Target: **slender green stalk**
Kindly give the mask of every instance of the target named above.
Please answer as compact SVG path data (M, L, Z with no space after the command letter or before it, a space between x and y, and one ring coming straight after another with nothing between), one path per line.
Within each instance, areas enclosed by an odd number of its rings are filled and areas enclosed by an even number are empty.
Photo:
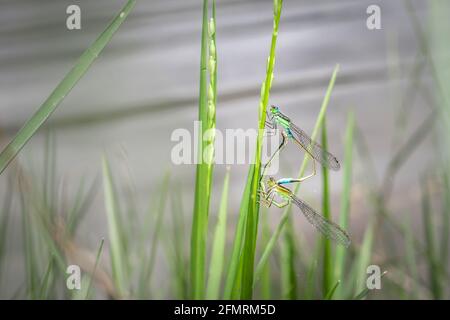
M188 275L186 272L186 263L187 261L184 254L185 242L185 236L184 231L185 227L184 208L182 201L181 186L178 184L173 187L171 200L172 208L171 212L172 214L172 239L169 241L172 246L173 253L172 258L172 271L174 274L174 287L175 291L174 296L178 299L187 299L189 294L188 291Z
M450 180L449 171L443 173L443 182L444 190L442 216L442 222L443 228L441 236L440 247L440 251L442 268L444 271L447 270L449 254L449 248L450 226Z
M208 129L215 128L216 115L217 93L217 57L216 34L216 4L215 0L212 0L212 16L209 21L208 27L209 43L209 59L208 64L209 78L208 101ZM213 154L212 152L208 155L212 158ZM210 144L215 142L211 139Z
M270 240L264 249L263 253L258 263L255 274L255 283L259 278L262 270L264 266L267 262L276 242L277 242L280 235L285 226L289 216L289 208L292 206L288 205L284 210L281 218L279 223L276 228ZM333 74L331 78L320 110L317 118L316 123L311 136L312 139L315 140L317 136L323 122L329 102L339 68L339 65L336 65ZM305 156L299 171L298 178L303 176L310 157L306 155ZM298 194L299 184L296 184L294 190L294 194Z
M206 297L208 299L218 299L222 275L225 252L226 231L227 221L227 204L228 200L229 178L229 169L228 167L224 181L222 194L217 224L216 225L212 249L211 260L209 270L209 274Z
M103 248L104 243L104 239L102 238L98 249L95 261L94 267L89 277L89 283L87 288L86 291L85 299L88 299L90 296L90 292L92 285L93 279L94 279L98 264L99 263Z
M443 99L438 100L437 105L439 112L439 119L440 151L442 158L442 172L444 192L443 197L442 224L442 230L440 242L440 262L444 271L447 272L449 258L450 222L450 130L450 94L449 90L441 90L439 85L435 92L435 96L444 95ZM429 3L429 17L430 31L429 35L430 43L431 55L436 64L436 82L443 84L447 84L447 89L450 82L450 76L449 71L450 63L447 55L442 53L450 52L450 45L446 38L450 30L450 21L445 17L450 8L450 3L445 1L433 1Z
M274 0L274 13L272 37L266 72L266 77L261 89L261 97L259 109L259 127L257 142L255 160L255 165L250 167L249 172L252 173L247 181L251 186L250 197L247 199L243 199L243 202L248 204L246 212L247 217L246 222L244 248L242 260L242 278L241 299L252 299L253 291L254 267L254 258L255 254L258 225L259 212L258 195L259 183L260 179L261 159L263 132L265 127L266 115L266 111L269 100L270 90L272 85L275 60L275 55L279 24L282 7L282 0Z
M337 280L335 284L325 296L325 300L330 300L332 299L334 294L336 290L339 286L341 281L339 280Z
M151 205L140 230L140 238L141 246L140 251L141 257L145 257L144 259L139 277L138 292L140 299L145 297L150 293L149 289L150 285L149 281L151 278L156 260L156 255L160 238L160 234L163 227L165 208L169 190L170 173L168 171L164 176L163 180L158 188L159 196L158 201L151 201ZM150 229L152 228L151 237L147 237ZM156 216L153 220L153 212L156 212ZM150 247L148 244L150 241Z
M408 215L405 222L404 221L405 227L404 226L405 234L405 241L404 239L405 248L406 260L408 268L410 272L411 277L413 280L411 285L410 296L411 299L415 299L418 297L419 289L418 291L417 281L419 278L417 267L417 261L416 256L417 252L413 238L412 232L413 228L411 216Z
M274 0L274 19L271 46L266 71L266 77L261 88L261 97L259 109L259 129L255 159L255 164L250 165L245 190L242 198L238 223L236 230L228 273L225 285L224 299L237 298L248 299L252 297L253 291L253 287L254 257L256 245L256 238L258 226L258 215L259 207L257 202L258 194L261 160L262 138L265 125L266 112L273 78L273 73L275 61L275 51L282 6L282 0Z
M1 283L4 267L2 263L5 256L8 231L8 228L11 215L12 201L12 195L14 187L14 181L11 177L8 181L7 188L3 200L3 204L0 213L0 285Z
M48 129L47 136L45 142L44 165L44 177L43 175L44 183L44 192L43 196L44 204L47 207L53 212L52 207L54 204L54 195L56 194L55 183L56 159L56 146L55 137L53 133Z
M87 214L89 206L91 205L95 198L100 188L99 187L100 179L96 178L85 191L85 187L84 180L81 181L75 196L74 204L68 212L66 225L67 231L71 235L75 234L75 231L79 225L85 215Z
M261 275L261 295L262 299L269 300L272 296L271 273L270 263L267 263L263 269ZM262 246L264 247L267 243L269 241L271 232L269 222L268 216L269 212L267 207L263 207L262 213Z
M236 290L240 285L240 274L242 265L241 261L245 232L245 228L247 216L246 211L247 205L243 200L241 203L238 222L233 243L232 251L228 269L224 292L224 299L239 298L240 291ZM245 187L243 198L244 199L248 198L250 193L251 185L247 183ZM247 175L251 176L252 172L251 170Z
M201 125L199 144L198 157L200 161L197 167L193 219L191 237L190 284L191 282L191 298L195 299L199 299L203 298L205 287L205 272L206 244L208 221L209 206L211 193L214 147L214 138L216 99L216 88L217 70L216 66L217 60L215 42L215 6L213 2L213 15L208 25L208 0L203 0L203 7L200 72L199 109L199 118ZM208 69L210 81L208 87Z
M323 257L322 288L322 294L324 298L332 289L333 275L333 267L332 262L333 260L330 240L323 237L322 239L323 245ZM327 220L331 220L330 200L329 187L329 172L327 167L322 166L322 180L323 184L322 203L322 214ZM326 116L325 116L322 123L322 146L324 150L328 150L328 146L326 124Z
M357 294L351 299L356 300L360 300L365 299L371 290L366 287L365 287ZM381 278L383 278L387 273L387 271L385 271L381 274Z
M27 295L29 299L34 299L38 298L37 291L38 285L38 281L36 273L38 266L37 260L33 244L34 244L34 233L32 228L31 230L32 223L30 215L28 211L28 207L24 197L24 192L21 192L20 197L22 217L22 230L24 239L23 243L25 256L26 284ZM19 181L19 186L21 183ZM21 187L22 191L24 189Z
M146 269L147 271L144 283L142 285L148 285L147 282L151 277L153 272L156 259L157 248L160 237L160 233L162 230L163 220L166 204L167 198L169 191L169 186L170 174L166 173L162 183L161 192L158 204L157 213L155 224L153 230L150 248L150 253L147 267Z
M427 184L428 182L426 178L422 179L423 186L422 189L422 206L423 222L425 238L426 248L426 256L428 265L428 269L429 279L431 287L431 292L433 296L433 299L442 299L442 291L440 277L441 271L437 262L435 242L433 231L434 225L433 227L432 213L430 201L430 197Z
M370 260L372 255L373 245L375 233L374 229L374 222L375 218L371 218L365 232L362 245L358 253L358 257L355 262L355 266L356 272L350 273L354 276L352 281L355 285L355 292L360 292L367 288L366 285L367 273L366 273L368 265L370 264Z
M345 137L345 152L343 164L343 185L341 197L341 202L339 224L344 230L348 229L349 221L351 196L352 174L353 143L354 130L355 124L354 113L350 112L348 115L346 132ZM343 281L343 272L345 267L346 255L346 248L338 246L335 250L335 257L334 280ZM338 298L342 298L342 286L339 286L336 290L335 296Z
M280 260L281 272L281 291L283 299L296 300L297 298L297 280L296 276L297 274L295 261L296 253L296 249L294 231L291 223L284 231L284 237L280 244L281 248Z
M110 248L111 263L114 282L119 295L124 296L126 289L125 276L126 278L125 254L123 244L123 238L120 230L121 228L119 216L119 210L117 200L117 195L109 164L105 156L103 159L103 170L104 192L105 203L108 225Z
M311 299L315 298L317 280L319 271L318 270L318 260L320 257L321 251L321 247L320 243L316 243L314 247L311 260L308 265L308 268L306 276L304 292L304 299Z
M39 292L39 296L38 296L40 300L45 299L46 299L49 291L51 279L53 272L54 259L51 257L49 262L45 273L42 282Z
M58 85L37 111L19 131L13 139L0 154L0 175L15 157L29 140L51 115L62 101L75 85L78 81L87 71L92 63L98 56L109 42L114 34L120 26L135 5L136 0L129 0L120 12L97 39L81 56L75 65Z

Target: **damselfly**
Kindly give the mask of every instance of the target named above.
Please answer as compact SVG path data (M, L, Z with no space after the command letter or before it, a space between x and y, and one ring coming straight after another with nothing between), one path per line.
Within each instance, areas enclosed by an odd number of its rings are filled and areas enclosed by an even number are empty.
M288 178L280 179L276 181L273 177L269 177L266 183L261 182L260 197L260 202L268 207L272 205L282 208L293 202L302 212L308 221L319 231L328 238L346 247L350 246L350 238L348 234L335 223L327 219L318 213L307 204L294 195L292 191L284 186L286 184L300 182L304 179L294 179ZM279 196L283 202L279 202L275 201L275 196Z
M264 167L263 174L264 174L266 167L269 166L276 154L278 154L286 145L290 139L291 139L302 148L315 160L324 166L328 168L336 171L340 169L340 165L336 157L321 147L321 145L315 142L302 130L291 121L290 118L282 113L277 106L272 105L267 115L266 126L271 129L276 129L280 126L282 137L282 142L274 153ZM315 175L315 164L313 160L313 175Z

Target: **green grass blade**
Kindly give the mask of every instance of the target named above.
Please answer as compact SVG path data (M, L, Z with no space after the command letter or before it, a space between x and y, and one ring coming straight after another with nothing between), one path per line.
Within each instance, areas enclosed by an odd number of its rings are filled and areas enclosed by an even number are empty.
M50 279L53 273L53 266L54 262L53 261L53 257L49 260L48 266L44 275L41 286L39 292L39 300L46 299L49 290L50 284Z
M314 298L315 290L315 286L316 282L314 280L316 274L317 264L317 260L313 259L310 264L306 276L306 280L304 294L304 298L309 300Z
M55 188L56 180L55 182L56 160L56 146L55 137L53 133L49 130L48 130L46 139L45 143L44 164L44 173L43 177L44 183L44 191L43 198L45 206L48 207L52 211L52 207L55 202L54 197L57 193Z
M146 216L140 230L140 237L139 241L141 245L140 250L141 257L144 257L144 261L140 272L138 290L138 294L140 298L148 297L150 284L149 279L151 278L156 259L156 254L159 242L160 242L160 234L163 228L165 206L167 199L169 190L170 172L166 172L166 173L161 184L152 195L156 195L159 191L159 200L155 206L156 201L151 201L148 214ZM152 222L152 212L156 210L156 218ZM152 230L150 240L147 236L151 228ZM150 242L150 248L146 243Z
M224 299L231 299L233 295L239 293L235 290L238 286L237 281L238 283L239 274L241 266L241 260L243 244L245 237L245 229L247 214L246 212L247 208L247 204L243 201L249 197L251 186L250 184L246 184L243 195L243 199L240 207L238 223L237 223L235 235L226 279L224 291ZM253 174L253 170L249 170L248 177L249 177ZM252 164L250 168L255 168Z
M413 237L413 228L411 216L408 215L404 223L405 237L405 242L404 240L405 248L406 260L408 268L410 271L411 277L413 280L411 286L410 294L410 298L413 299L417 298L417 293L419 292L418 288L417 283L419 276L417 268L417 261L416 257L417 251Z
M283 299L296 300L297 298L297 276L296 265L296 249L294 231L292 224L288 224L287 228L284 231L284 241L280 242L281 248L280 260L281 274L281 291Z
M356 292L362 292L366 287L366 281L367 275L366 271L368 266L369 266L372 253L375 232L374 223L374 217L372 217L366 230L364 236L363 242L361 247L358 253L358 257L355 261L355 267L356 271L354 274L354 278L355 288Z
M335 284L325 296L325 300L330 300L332 299L335 292L339 285L340 285L341 281L339 280L337 280L337 282Z
M270 263L267 263L261 272L261 298L267 300L271 299L272 295L271 272ZM269 216L268 208L263 206L262 213L262 246L265 247L270 238L271 231L270 228L268 214Z
M350 112L348 115L345 139L345 149L343 165L343 185L341 197L341 202L339 224L344 230L348 229L349 224L350 206L351 196L352 174L353 143L353 141L355 124L354 113ZM335 260L334 279L337 280L343 281L343 272L345 267L346 255L346 248L338 245L335 250ZM337 298L342 298L342 286L339 286L335 294Z
M172 241L173 243L171 249L173 250L172 261L171 260L172 269L175 274L174 281L173 281L175 292L174 296L178 299L187 299L189 294L188 289L188 274L186 271L187 261L184 254L185 242L185 222L181 190L179 183L174 188L171 199L171 208L173 231L172 229L173 237Z
M114 185L114 183L109 164L105 156L103 159L103 175L104 191L105 205L108 224L108 228L110 248L111 263L114 283L116 287L117 291L120 296L124 296L126 291L125 275L126 269L125 262L126 260L123 246L121 229L119 215L118 200L116 191Z
M442 299L442 292L440 276L441 272L437 262L435 242L434 235L432 215L433 213L430 202L430 197L427 185L427 179L425 178L423 179L422 196L422 205L423 223L425 239L426 249L426 255L430 286L431 284L431 291L434 299Z
M66 96L76 84L81 77L86 73L92 63L98 56L109 42L114 34L120 26L135 5L136 0L129 0L120 12L97 39L81 56L75 65L58 85L43 104L39 108L36 112L19 131L13 139L0 154L0 175L15 157L29 140L51 115Z
M430 39L430 60L435 60L435 83L438 85L433 85L434 94L437 99L436 105L439 111L439 129L438 133L440 142L438 147L439 151L442 155L443 179L443 192L442 227L440 243L439 262L444 276L449 274L448 266L449 259L450 211L450 147L450 93L448 89L444 90L442 84L447 88L450 81L450 75L448 71L450 66L449 60L447 55L442 53L450 51L450 43L446 41L445 36L450 30L450 23L449 19L443 19L450 8L450 3L445 1L433 1L429 3L429 15L428 19L430 28L427 39ZM450 294L447 288L447 298L449 293ZM448 279L443 281L448 283ZM442 99L438 98L442 95ZM443 295L446 295L444 290Z
M266 111L269 100L270 90L272 85L275 60L276 45L277 41L279 24L282 8L282 0L274 0L274 5L273 26L271 44L267 65L265 81L262 85L259 109L259 121L256 151L255 158L255 165L250 168L249 172L253 174L248 178L247 183L251 185L251 190L248 198L244 198L242 202L247 203L246 215L247 213L244 247L242 262L242 276L241 299L251 299L253 295L254 263L258 225L259 211L259 205L257 201L259 197L258 193L260 177L261 158L263 134L266 118Z
M322 293L323 297L332 290L333 274L333 260L331 248L331 241L322 236L323 250L323 255L322 286ZM327 167L322 166L322 184L323 188L322 197L322 213L326 219L331 220L330 198L329 189L329 172ZM328 145L326 123L326 115L323 120L322 127L322 146L324 150L328 150Z
M256 246L256 241L258 218L258 213L252 205L247 211L247 221L244 244L243 248L242 265L241 287L241 291L240 295L241 299L251 299L253 295L253 287L254 265L254 258Z
M442 216L442 225L443 227L441 237L440 253L442 268L444 271L447 270L449 254L449 247L450 225L450 172L444 172L443 175L444 194Z
M217 224L216 225L212 249L207 290L206 295L206 299L219 299L219 293L225 254L225 249L227 218L227 204L228 200L229 178L230 173L228 168L224 181L222 194Z
M171 174L167 173L164 178L161 189L161 193L158 206L157 215L153 232L151 243L150 255L149 259L148 270L148 277L146 280L151 278L155 263L156 259L157 246L160 238L160 233L162 228L163 222L163 218L165 210L167 198L169 191L169 185L170 175Z
M89 282L86 291L85 299L89 299L93 280L94 279L97 268L97 267L99 263L103 248L104 243L104 239L102 238L98 249L95 261L94 267L89 277Z
M215 28L215 17L213 16L211 22L214 30L209 31L208 18L208 0L203 0L203 7L201 50L200 73L199 108L199 118L201 127L198 144L199 145L198 156L200 163L197 165L193 217L191 237L190 278L191 290L191 298L195 299L199 299L203 298L205 287L205 272L206 244L209 208L212 180L212 176L213 164L211 160L214 153L214 138L210 135L204 133L211 129L215 128L216 75ZM208 151L206 159L204 159L204 151ZM208 70L209 70L210 82L208 87ZM206 136L211 138L207 141L202 138ZM208 44L210 51L208 56ZM215 14L215 8L212 13Z
M74 234L79 225L87 213L89 208L92 204L99 191L100 180L98 176L89 186L85 192L84 189L85 186L84 181L81 181L75 197L74 203L68 213L67 219L66 226L68 230L69 234Z
M13 179L9 179L6 191L4 197L3 204L2 208L0 212L0 283L1 285L3 267L2 263L4 262L3 258L5 257L8 231L8 228L11 215L12 201L12 195L14 187Z
M312 256L308 266L305 283L304 290L304 299L314 299L316 294L318 280L315 280L319 278L318 272L319 274L318 267L318 262L321 257L321 245L317 242L314 247Z
M259 278L264 266L267 262L270 255L278 239L288 220L289 214L289 205L283 212L281 219L268 243L264 249L263 253L258 263L255 274L255 280L256 282ZM311 136L312 139L315 140L317 136L323 122L329 102L339 68L339 65L336 65L333 74L331 78L320 110L317 118L316 123ZM298 176L301 177L303 176L307 165L310 158L309 156L305 156L301 165ZM298 183L294 189L294 193L297 194L299 187Z
M371 290L370 290L366 287L364 287L355 297L351 299L354 300L361 300L367 297L367 296ZM381 274L381 278L383 278L387 273L387 271L385 271Z
M38 267L37 259L35 254L34 245L34 233L31 227L33 225L28 211L28 207L24 195L23 189L21 186L20 200L21 204L22 220L22 225L24 253L26 276L26 287L28 298L33 299L38 298L38 284L37 273L39 272Z
M368 294L371 291L367 288L364 288L361 292L354 297L353 300L361 300L365 298Z

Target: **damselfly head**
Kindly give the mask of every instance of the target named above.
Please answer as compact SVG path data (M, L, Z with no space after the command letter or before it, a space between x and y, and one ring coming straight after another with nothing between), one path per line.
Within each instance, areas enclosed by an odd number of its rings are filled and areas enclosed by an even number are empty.
M277 106L273 105L272 104L270 110L272 114L275 114L279 112L279 108Z
M269 188L275 185L276 185L276 181L273 177L269 177L267 181L267 184Z

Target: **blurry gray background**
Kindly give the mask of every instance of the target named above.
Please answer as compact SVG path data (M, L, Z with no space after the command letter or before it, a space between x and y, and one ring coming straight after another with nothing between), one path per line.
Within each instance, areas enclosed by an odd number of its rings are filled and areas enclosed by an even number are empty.
M170 133L177 128L187 128L192 132L197 113L201 17L201 0L164 0L158 1L140 1L101 55L48 121L57 141L57 175L73 192L83 176L93 178L101 172L101 156L105 153L112 162L116 176L125 177L129 168L142 207L148 204L149 195L156 190L165 171L170 170L172 179L183 188L185 212L191 215L195 166L174 166L170 160ZM304 130L311 132L334 67L339 62L340 70L328 110L329 149L339 158L343 158L343 140L348 110L355 110L358 126L364 134L378 173L382 175L390 158L399 145L393 138L393 132L400 107L397 103L408 87L412 68L421 58L418 42L404 1L320 0L285 0L281 19L271 103L277 104ZM84 50L91 44L125 2L117 0L75 1L20 0L16 1L0 1L0 113L1 147L5 146L7 142L42 103ZM257 123L260 85L264 78L272 26L272 0L217 0L218 93L217 128L254 128ZM423 143L402 169L396 182L391 199L399 214L417 212L419 206L418 177L431 160L429 143ZM81 244L93 249L106 232L102 191L83 224ZM45 135L43 129L27 145L20 157L24 165L39 172L42 166ZM244 164L231 167L230 215L236 217L248 167ZM409 136L432 109L419 95L403 110L409 114L403 137ZM360 242L359 226L364 227L367 222L367 204L358 200L358 183L353 194L351 232L356 243ZM282 175L295 175L304 155L291 145L281 159L284 164ZM320 175L302 187L302 196L314 207L320 206ZM82 30L66 30L66 7L71 4L79 4L82 11ZM367 30L366 25L366 9L371 3L381 6L382 30ZM332 211L338 213L342 171L331 173ZM212 214L217 206L225 169L224 165L215 168ZM414 7L426 26L426 1L413 1ZM11 241L12 258L20 260L20 246ZM356 182L363 173L361 165L357 161L354 176ZM6 188L5 174L0 177L0 192ZM427 87L428 71L424 68L422 77ZM277 209L272 209L274 224L278 221ZM295 222L303 226L306 220L299 218ZM13 228L21 226L13 217ZM305 234L311 234L313 229L306 227Z

